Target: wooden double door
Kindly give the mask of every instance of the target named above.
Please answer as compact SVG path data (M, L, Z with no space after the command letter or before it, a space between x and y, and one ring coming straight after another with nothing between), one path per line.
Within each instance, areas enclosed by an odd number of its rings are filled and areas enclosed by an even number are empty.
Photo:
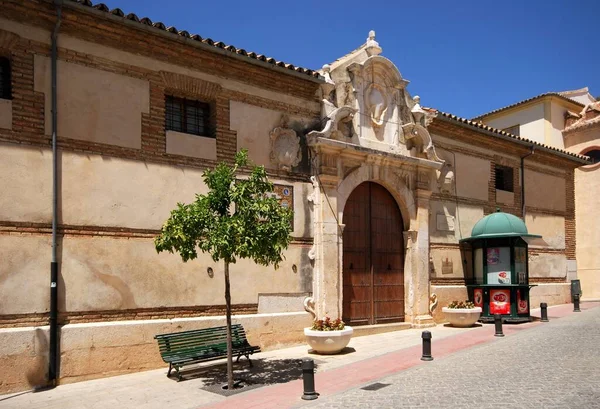
M343 235L343 320L349 324L360 325L404 321L404 254L403 223L400 211L394 198L383 186L372 182L366 182L359 185L351 194L344 208L343 223L345 225Z

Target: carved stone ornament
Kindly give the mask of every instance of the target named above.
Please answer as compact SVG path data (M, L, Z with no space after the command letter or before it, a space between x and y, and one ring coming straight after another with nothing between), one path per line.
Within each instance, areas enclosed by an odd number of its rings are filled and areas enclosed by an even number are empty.
M281 125L275 128L270 132L271 148L270 160L277 165L279 169L283 170L290 171L292 167L297 166L300 162L302 158L302 154L300 146L300 138L293 129L288 128L288 117L283 114L281 121Z
M388 109L388 98L383 88L376 84L371 84L367 90L365 102L373 126L377 128L382 126L385 121L384 119Z
M423 125L419 124L410 123L402 125L402 128L406 142L407 149L411 152L411 156L424 158L438 162L444 162L437 154L430 135L427 129Z
M447 194L452 194L454 190L454 182L455 178L454 173L450 164L446 162L446 164L440 175L438 182L440 192Z
M344 137L349 138L354 135L353 117L357 111L356 109L348 106L344 106L335 109L328 115L326 124L322 131L312 131L308 136L313 136L337 139L343 141Z

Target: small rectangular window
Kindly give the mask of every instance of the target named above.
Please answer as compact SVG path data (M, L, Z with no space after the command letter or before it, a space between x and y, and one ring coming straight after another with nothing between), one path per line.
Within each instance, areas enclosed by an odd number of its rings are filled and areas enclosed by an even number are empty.
M510 127L504 128L503 131L504 131L511 134L516 136L520 136L520 127L518 124Z
M495 165L495 187L497 190L501 190L510 192L514 192L513 177L513 168L499 165Z
M204 102L170 96L166 96L165 113L165 129L185 133L209 137L213 137L212 127L210 125L210 105Z
M0 57L0 99L11 99L11 71L10 62L8 58L4 57Z

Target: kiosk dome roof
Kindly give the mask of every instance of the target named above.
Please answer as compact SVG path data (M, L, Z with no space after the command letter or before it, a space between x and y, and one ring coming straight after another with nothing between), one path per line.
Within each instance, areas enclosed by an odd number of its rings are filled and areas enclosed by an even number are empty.
M511 214L503 213L498 208L496 212L486 216L477 222L473 228L471 233L471 237L464 240L472 240L490 238L514 237L518 236L535 237L542 237L535 235L529 234L525 223L519 218Z

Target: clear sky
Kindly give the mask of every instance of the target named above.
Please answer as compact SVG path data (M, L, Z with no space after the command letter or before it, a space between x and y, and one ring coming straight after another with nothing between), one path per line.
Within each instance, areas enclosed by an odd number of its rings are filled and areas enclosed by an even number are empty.
M317 69L363 44L370 30L374 30L384 55L395 63L404 78L410 81L408 88L411 95L420 95L422 104L468 118L545 92L575 89L587 86L595 97L600 96L600 0L519 0L412 1L398 0L380 1L370 0L322 1L256 0L252 1L156 0L104 0L110 8L120 7L125 13L131 12L195 34L307 68Z

